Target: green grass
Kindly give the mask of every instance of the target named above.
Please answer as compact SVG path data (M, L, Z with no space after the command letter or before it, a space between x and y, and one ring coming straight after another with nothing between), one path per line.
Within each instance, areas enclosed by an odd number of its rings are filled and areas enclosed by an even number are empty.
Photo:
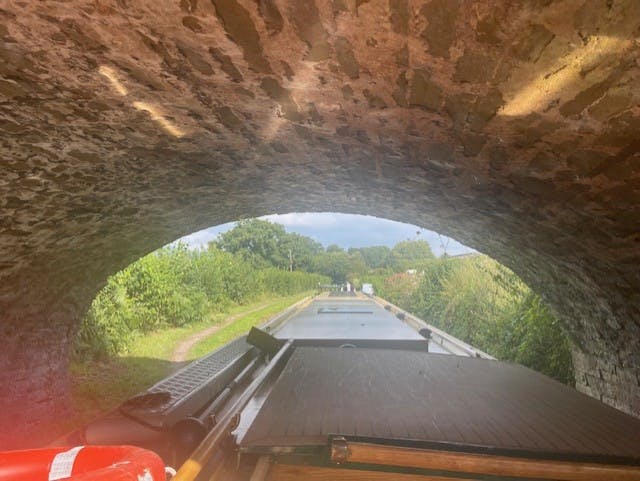
M262 323L277 313L312 293L304 293L288 297L262 297L250 304L236 306L222 313L214 313L205 321L182 327L162 329L137 338L127 352L107 361L77 362L71 364L72 392L75 416L62 422L61 432L68 431L75 426L83 425L100 414L115 408L123 401L144 390L185 364L170 361L172 354L180 342L213 325L222 323L231 316L253 310L266 303L270 303L264 308L239 318L233 323L195 345L189 354L189 358L199 357L247 331L251 326Z
M309 293L305 293L289 297L283 298L266 307L241 318L232 324L223 328L195 345L189 352L189 359L195 359L204 355L247 332L251 327L265 322L270 318L287 307L309 295Z

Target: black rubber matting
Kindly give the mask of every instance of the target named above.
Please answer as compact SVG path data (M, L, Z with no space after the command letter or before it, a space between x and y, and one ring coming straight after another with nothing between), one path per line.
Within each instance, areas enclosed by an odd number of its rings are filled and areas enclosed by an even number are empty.
M540 374L518 365L487 360L412 351L373 349L348 349L317 347L298 347L293 354L240 443L244 447L324 445L331 434L453 443L548 453L617 456L640 458L640 420L620 412Z

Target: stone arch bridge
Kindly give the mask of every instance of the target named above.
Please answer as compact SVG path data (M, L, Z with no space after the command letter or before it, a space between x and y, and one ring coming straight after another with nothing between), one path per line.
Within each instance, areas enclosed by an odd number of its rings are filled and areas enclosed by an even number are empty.
M370 214L436 229L496 258L519 274L556 309L574 340L578 388L632 414L640 415L640 3L636 0L113 0L27 1L7 0L0 5L0 324L2 332L0 417L4 444L33 443L49 419L62 416L68 405L67 357L70 335L107 276L162 245L194 230L248 216L314 210Z

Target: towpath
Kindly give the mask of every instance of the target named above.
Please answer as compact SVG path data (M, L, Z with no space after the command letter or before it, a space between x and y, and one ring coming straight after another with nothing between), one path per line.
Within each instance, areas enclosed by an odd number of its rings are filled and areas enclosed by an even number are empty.
M187 360L188 353L197 343L243 317L265 308L272 304L274 302L267 302L247 311L243 311L227 318L219 324L214 325L192 335L178 344L171 356L171 361L176 362L182 362Z

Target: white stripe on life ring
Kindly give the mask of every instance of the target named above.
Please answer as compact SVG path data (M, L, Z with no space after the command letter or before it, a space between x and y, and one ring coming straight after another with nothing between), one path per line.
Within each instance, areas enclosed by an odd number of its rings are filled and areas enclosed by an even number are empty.
M75 460L79 452L85 446L77 446L67 451L59 453L53 459L49 472L48 481L55 481L61 479L70 477L72 473Z

